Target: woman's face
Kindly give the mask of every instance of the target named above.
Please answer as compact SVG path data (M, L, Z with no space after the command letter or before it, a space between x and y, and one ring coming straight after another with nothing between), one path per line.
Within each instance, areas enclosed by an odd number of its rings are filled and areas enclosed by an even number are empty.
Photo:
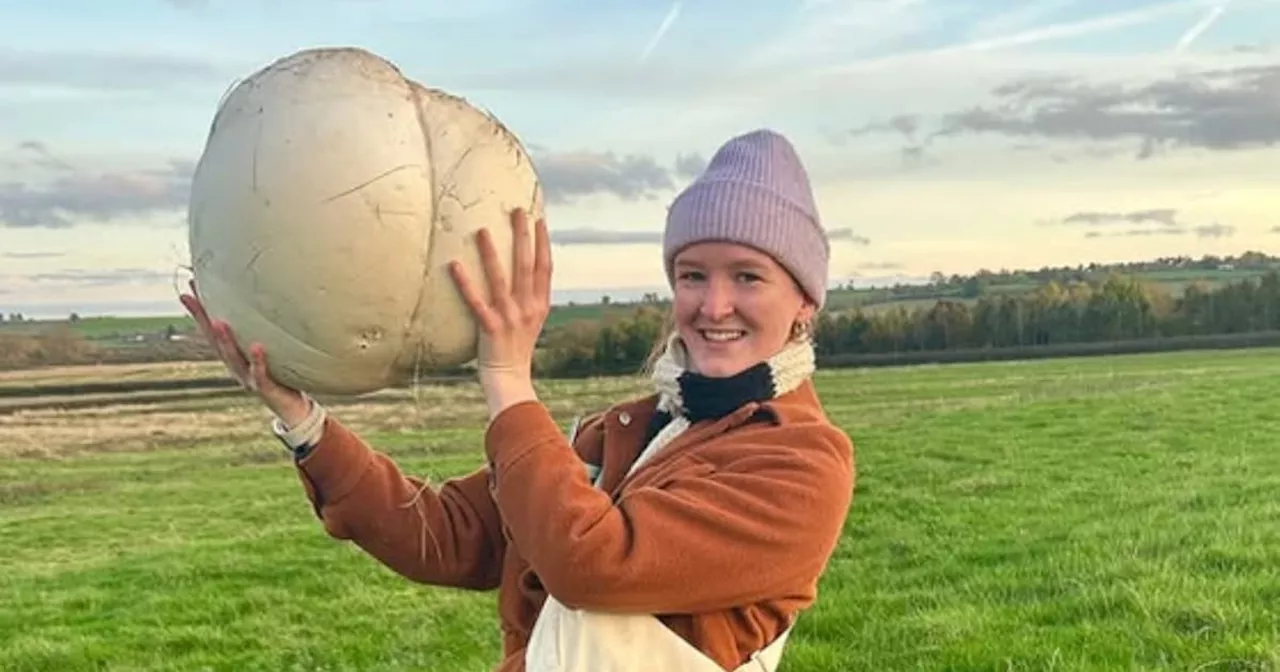
M788 272L768 255L753 248L733 243L707 242L688 246L677 255L674 265L674 311L677 329L688 350L691 368L704 375L715 377L732 376L778 353L790 339L794 322L812 317L813 307Z

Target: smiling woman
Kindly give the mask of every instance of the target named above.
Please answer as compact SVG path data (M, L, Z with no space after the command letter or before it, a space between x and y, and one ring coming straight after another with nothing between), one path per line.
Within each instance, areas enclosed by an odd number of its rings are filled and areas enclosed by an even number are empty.
M476 234L484 271L476 275L459 263L449 268L480 329L478 375L490 410L484 441L487 464L435 488L406 474L386 455L376 451L302 391L285 387L267 375L267 353L256 343L245 358L225 324L210 322L194 294L183 299L224 357L278 416L273 429L292 451L306 493L330 536L353 541L388 567L415 581L475 590L497 589L504 649L499 672L776 671L796 621L817 599L817 588L849 514L855 477L852 443L827 417L812 381L814 349L806 326L825 301L828 249L804 169L787 139L764 129L735 137L718 150L705 171L677 198L668 212L663 258L674 294L671 330L651 367L653 394L620 402L575 424L566 438L532 385L532 355L550 306L551 248L545 222L514 211L509 228L514 244L511 267L505 270L487 227Z

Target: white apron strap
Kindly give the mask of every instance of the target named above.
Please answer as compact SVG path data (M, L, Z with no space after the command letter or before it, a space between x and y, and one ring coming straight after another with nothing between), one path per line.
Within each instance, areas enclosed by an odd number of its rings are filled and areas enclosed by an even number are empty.
M526 672L638 672L656 670L667 672L723 672L721 667L651 615L607 613L570 609L549 595L533 628L526 652ZM747 662L736 668L735 672L776 672L789 634L789 628L766 647L753 654Z

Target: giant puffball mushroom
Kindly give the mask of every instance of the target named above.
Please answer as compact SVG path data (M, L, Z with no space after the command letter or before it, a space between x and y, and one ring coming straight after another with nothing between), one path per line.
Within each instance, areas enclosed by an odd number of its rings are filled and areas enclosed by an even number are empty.
M188 211L189 249L196 286L210 316L227 320L243 349L256 340L265 346L271 375L286 385L319 394L358 395L410 382L414 377L462 365L475 358L478 329L447 267L458 256L477 285L487 291L474 233L487 227L509 270L512 246L509 213L524 207L531 223L543 215L540 181L524 147L498 120L459 97L415 83L387 60L359 48L307 49L274 62L235 86L219 105L194 174Z

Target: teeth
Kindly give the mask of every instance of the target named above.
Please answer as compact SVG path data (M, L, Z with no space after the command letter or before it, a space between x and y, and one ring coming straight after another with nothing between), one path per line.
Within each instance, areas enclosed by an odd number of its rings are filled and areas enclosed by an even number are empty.
M736 340L741 337L745 336L745 332L738 330L729 331L723 330L710 331L712 330L703 330L701 333L705 339L713 341L718 341L722 342Z

